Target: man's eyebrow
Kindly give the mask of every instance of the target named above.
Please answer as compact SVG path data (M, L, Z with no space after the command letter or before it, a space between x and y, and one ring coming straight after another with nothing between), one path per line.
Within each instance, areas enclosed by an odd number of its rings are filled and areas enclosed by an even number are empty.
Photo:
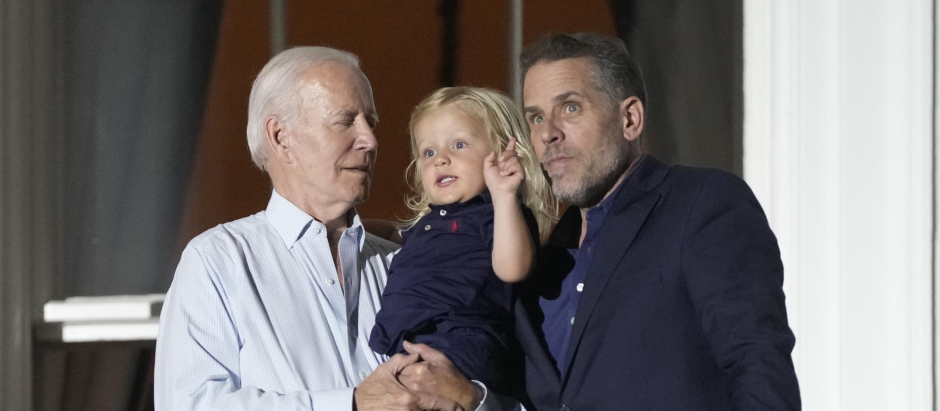
M556 96L552 99L555 104L561 103L573 96L582 96L578 92L572 91L567 92L563 93ZM523 108L524 113L538 113L542 111L539 108L532 106L528 106Z
M528 107L524 107L523 110L526 113L537 113L542 111L536 107L530 106L526 106Z
M578 93L574 91L571 91L560 94L553 98L553 100L556 104L559 103L563 102L573 96L578 96L578 97L582 96Z
M341 117L354 117L358 114L357 110L339 108L328 111L330 116Z
M354 118L359 115L360 111L356 109L334 109L329 112L329 115L333 117L348 118ZM377 123L379 120L379 116L375 113L368 113L368 112L363 115Z

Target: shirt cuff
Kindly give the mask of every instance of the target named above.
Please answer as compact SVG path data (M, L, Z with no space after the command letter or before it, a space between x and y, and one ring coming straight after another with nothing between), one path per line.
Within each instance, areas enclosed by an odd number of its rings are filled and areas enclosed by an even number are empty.
M331 390L315 391L311 392L311 402L313 411L337 410L353 410L354 392L355 388L344 388Z
M485 385L479 381L473 380L470 382L472 382L482 389L483 393L480 404L475 411L526 411L525 407L521 405L518 401L508 397L503 397L497 394L489 394Z
M488 391L485 385L481 381L472 380L471 382L478 386L483 392L482 397L480 401L480 405L476 409L475 411L497 411L499 408L494 408L494 404L491 404L492 400L488 404L487 399L491 397L488 395Z

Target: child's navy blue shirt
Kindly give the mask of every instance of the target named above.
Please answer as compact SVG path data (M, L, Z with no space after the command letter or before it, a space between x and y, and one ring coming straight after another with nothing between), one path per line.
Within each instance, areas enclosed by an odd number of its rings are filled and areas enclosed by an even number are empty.
M471 378L485 380L484 376L470 375L474 366L461 364L478 358L482 361L496 351L504 352L511 343L513 328L511 309L513 302L513 286L502 281L495 275L492 264L493 208L490 195L485 193L466 202L438 206L430 205L431 212L422 218L411 228L403 232L404 246L393 260L389 270L388 281L382 297L382 306L369 340L370 347L376 352L388 355L403 352L402 341L424 342L442 351ZM537 226L531 212L523 206L524 216L537 242ZM465 361L454 357L469 357Z

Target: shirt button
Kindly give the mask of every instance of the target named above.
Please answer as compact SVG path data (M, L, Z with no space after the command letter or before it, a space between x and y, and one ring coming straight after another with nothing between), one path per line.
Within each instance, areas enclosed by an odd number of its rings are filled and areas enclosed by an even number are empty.
M567 405L563 405L560 407L560 411L570 411L570 409Z
M321 228L318 227L313 230L315 234L320 234L321 232Z
M573 316L570 321L571 324L573 325L575 321L575 319Z
M328 279L327 282L329 285L333 285L335 281L332 279Z
M359 374L360 378L364 380L367 376L368 375L364 372L360 372Z
M440 214L441 216L445 216L447 213L447 211L445 210L440 210Z
M582 283L578 283L576 288L578 292L582 292L584 287L584 284Z
M430 225L426 225L424 229L426 230L424 231L427 231L431 229L431 226Z

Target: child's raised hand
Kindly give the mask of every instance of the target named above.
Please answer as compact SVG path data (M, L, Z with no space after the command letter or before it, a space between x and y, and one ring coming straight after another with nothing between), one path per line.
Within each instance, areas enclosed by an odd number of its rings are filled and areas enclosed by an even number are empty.
M484 181L492 196L507 195L515 196L525 177L524 170L516 154L515 149L516 137L510 139L506 148L497 160L495 152L491 152L484 160Z

